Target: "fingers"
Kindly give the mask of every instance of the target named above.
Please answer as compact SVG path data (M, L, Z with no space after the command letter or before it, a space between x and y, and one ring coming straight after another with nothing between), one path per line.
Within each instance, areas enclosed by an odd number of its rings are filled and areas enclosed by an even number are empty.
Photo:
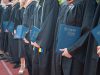
M68 58L72 58L72 57L69 53L67 56Z
M14 30L14 34L16 34L16 30Z
M100 54L100 48L97 52L97 54Z
M97 53L100 58L100 46L97 46Z
M60 49L61 52L64 52L64 49Z
M29 43L28 39L27 41L26 38L24 38L24 42L27 43Z
M63 56L68 58L72 58L72 57L68 52L67 48L63 48L65 49L61 49L59 50L63 52L62 55Z
M40 46L35 42L34 41L33 45L38 48L40 48Z

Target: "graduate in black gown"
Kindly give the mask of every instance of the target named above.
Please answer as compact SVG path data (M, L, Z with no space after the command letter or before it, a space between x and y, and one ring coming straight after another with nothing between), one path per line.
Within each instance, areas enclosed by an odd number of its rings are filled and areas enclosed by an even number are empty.
M62 10L64 9L65 11L64 15L63 13L63 12L59 14L58 20L56 33L55 38L56 36L55 40L54 47L56 53L56 57L55 61L56 59L55 65L56 63L56 74L54 75L83 75L84 64L85 60L85 56L86 52L87 44L88 30L87 32L86 28L87 27L83 28L84 26L83 21L84 23L83 19L84 21L84 16L86 8L87 0L67 0L68 6L67 4L66 8L61 8ZM75 26L73 27L79 27L80 29L79 31L75 28L76 30L75 29L76 34L75 32L74 34L74 28L71 28L70 30L70 25L71 27ZM75 37L71 38L73 34L75 35L73 36ZM61 34L61 29L63 29L62 31L62 35ZM63 30L67 31L65 33ZM64 26L65 27L64 29L62 27ZM62 16L63 14L63 17L60 16ZM74 39L77 38L76 40ZM64 36L62 37L60 36ZM77 37L78 36L80 37Z
M10 16L11 11L12 7L12 3L10 3L10 0L2 0L2 5L3 9L2 16L1 24L2 32L2 49L5 53L9 54L7 53L8 51L8 31L6 30L6 26L7 27Z
M16 25L14 27L14 42L16 42L15 47L18 52L17 54L19 59L19 61L21 65L21 67L19 71L19 75L21 70L22 66L23 68L23 65L25 70L25 60L22 60L21 62L21 58L25 57L25 53L24 55L25 52L22 50L24 50L24 46L23 39L16 38L15 36L17 32L17 27L20 25L22 25L23 16L24 10L25 9L24 6L27 0L19 0L20 4L20 8L19 8L15 17ZM23 63L24 61L24 64Z
M25 7L24 14L23 13L23 18L22 25L28 29L29 29L29 30L25 36L24 40L23 38L24 42L24 47L25 45L24 49L25 55L25 60L23 59L25 61L26 61L27 66L29 73L29 75L32 75L32 56L31 56L33 48L32 49L30 38L30 31L33 25L33 20L34 22L33 18L34 20L34 15L33 17L36 6L37 1L33 0L27 0L27 1L24 7ZM21 73L23 73L22 71ZM25 65L24 66L25 68Z
M43 18L43 16L44 12L43 14L44 10L44 6L45 0L36 0L38 1L37 8L36 6L37 10L36 8L33 18L34 18L33 21L34 19L33 24L33 25L39 29L41 29L43 21L44 16ZM33 74L38 75L39 73L39 68L38 70L39 67L39 63L38 65L39 61L38 56L39 58L38 52L38 48L35 49L34 45L34 41L31 41L31 45L33 46L32 61L32 75L35 75Z
M40 33L39 33L37 38L35 42L34 41L33 46L35 46L34 51L34 55L33 60L34 58L32 65L33 66L32 71L32 75L52 75L51 72L51 68L52 60L51 62L52 58L52 52L53 52L52 50L54 35L56 25L58 14L58 10L59 8L57 0L44 0L45 2L43 8L43 12L42 19L43 17L42 21L43 20L40 26Z
M25 66L25 55L24 48L25 50L24 46L24 42L23 39L17 39L15 38L17 42L15 46L18 48L18 56L20 60L20 67L22 67L24 65ZM21 25L22 23L24 10L25 8L22 6L18 11L18 15L16 15L17 19L18 21L19 19L20 24L18 25L17 26ZM19 16L19 17L18 18L18 16ZM16 28L17 28L18 27L16 27ZM15 33L16 35L16 32ZM24 67L24 68L25 68L25 67Z
M84 70L84 75L100 75L100 59L99 58L100 54L99 50L100 50L99 42L98 42L97 38L99 38L100 36L98 37L97 33L98 33L99 30L97 29L96 28L97 32L95 30L94 34L90 32L89 36L88 45L86 59ZM95 29L94 28L98 27L99 25L100 27L100 3L99 1L95 12L95 13L92 23L91 31ZM91 6L91 9L93 9L93 6ZM95 36L96 34L96 38Z
M100 59L99 57L97 64L97 69L95 66L96 71L96 75L100 75ZM97 9L96 9L98 13L96 14L99 15L99 18L97 26L98 25L100 25L100 14L99 14L100 12L100 0L98 0L98 5ZM100 45L97 45L97 53L100 58Z
M1 41L2 41L1 29L1 20L3 8L1 4L1 1L0 4L0 50L2 50L2 45Z
M100 75L100 59L99 57L97 64L96 73L95 75ZM100 3L99 1L96 11L97 9L98 14L97 12L98 15L96 16L99 16L99 19L97 23L99 23L96 25L100 25L100 13L99 15L100 11ZM100 46L100 45L97 45L97 53L100 58Z
M18 50L18 47L15 46L17 42L14 40L14 30L16 26L19 22L20 21L16 20L16 15L18 10L20 6L19 1L18 0L14 0L13 3L11 13L9 20L9 23L7 27L8 35L8 50L9 54L11 57L10 62L15 64L14 67L15 68L17 68L19 64Z
M0 2L0 24L1 24L1 20L3 8ZM1 28L1 25L0 26Z

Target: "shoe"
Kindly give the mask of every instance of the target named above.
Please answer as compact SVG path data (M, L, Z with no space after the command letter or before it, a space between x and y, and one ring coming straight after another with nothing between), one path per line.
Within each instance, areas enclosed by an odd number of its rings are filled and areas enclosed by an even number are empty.
M21 67L18 73L19 75L23 75L25 70L25 65L23 65L25 64L21 65Z
M0 60L5 60L5 58L6 60L5 55L1 55L0 58Z

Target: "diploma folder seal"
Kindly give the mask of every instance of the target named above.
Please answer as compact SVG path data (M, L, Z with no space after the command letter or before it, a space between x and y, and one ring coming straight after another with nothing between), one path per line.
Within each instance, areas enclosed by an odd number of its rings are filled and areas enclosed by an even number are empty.
M61 24L58 30L57 41L56 47L56 51L59 52L59 49L67 48L71 46L78 40L80 36L81 28L76 26L67 25L63 24Z

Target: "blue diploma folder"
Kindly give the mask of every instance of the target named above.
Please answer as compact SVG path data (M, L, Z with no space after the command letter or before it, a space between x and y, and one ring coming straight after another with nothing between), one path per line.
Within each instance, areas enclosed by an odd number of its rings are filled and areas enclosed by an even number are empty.
M35 42L38 35L40 31L40 29L35 26L34 25L31 29L30 34L30 40L33 42Z
M7 29L9 32L13 32L14 30L14 23L12 22L10 22L7 27Z
M16 34L15 34L14 38L20 39L24 39L26 34L28 33L29 29L30 28L28 28L23 25L19 25L16 30Z
M67 25L63 24L62 24L59 26L57 38L56 51L59 52L59 49L67 48L71 46L78 40L80 36L81 28L76 26Z
M10 23L8 21L4 21L2 24L2 27L3 31L6 31L8 23Z
M96 26L92 31L92 33L98 44L100 45L100 24Z

